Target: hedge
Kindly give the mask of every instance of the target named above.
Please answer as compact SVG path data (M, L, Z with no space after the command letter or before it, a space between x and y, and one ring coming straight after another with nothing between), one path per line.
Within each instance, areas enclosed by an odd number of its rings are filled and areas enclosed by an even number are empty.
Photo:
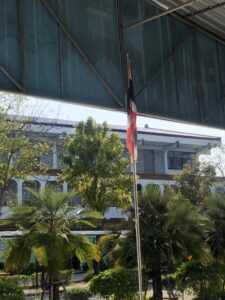
M5 275L0 276L0 280L3 282L5 282L13 284L17 284L17 285L25 287L29 286L35 287L36 285L36 273L34 273L30 276L26 275L9 275L5 276ZM66 285L70 283L73 274L73 270L72 269L70 270L66 270L60 271L60 282L64 283ZM40 273L38 273L38 282L40 286L41 284L42 274Z
M68 292L68 296L69 300L88 300L91 295L90 290L86 288L76 288L78 289L73 289Z
M93 277L90 282L90 291L95 294L100 293L102 297L105 297L106 299L125 300L131 300L136 299L138 287L137 286L138 280L137 271L132 269L127 269L120 267L122 268L115 268L107 270Z

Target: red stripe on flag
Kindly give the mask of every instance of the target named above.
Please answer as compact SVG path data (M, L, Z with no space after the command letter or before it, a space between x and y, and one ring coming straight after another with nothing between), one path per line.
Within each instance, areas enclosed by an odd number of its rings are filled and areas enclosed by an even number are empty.
M137 116L136 107L135 103L131 100L130 102L131 104L130 109L128 115L128 125L126 139L126 144L130 154L131 161L132 163L137 160L137 135L136 120Z

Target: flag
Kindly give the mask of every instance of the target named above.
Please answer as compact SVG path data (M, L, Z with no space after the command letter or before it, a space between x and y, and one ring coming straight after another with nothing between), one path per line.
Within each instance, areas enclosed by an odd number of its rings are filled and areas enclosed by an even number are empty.
M127 65L128 81L127 102L127 113L128 117L127 126L126 143L128 150L130 154L131 163L132 163L137 160L137 129L136 124L137 112L136 105L134 97L133 82L131 64L129 57L128 55L127 57Z

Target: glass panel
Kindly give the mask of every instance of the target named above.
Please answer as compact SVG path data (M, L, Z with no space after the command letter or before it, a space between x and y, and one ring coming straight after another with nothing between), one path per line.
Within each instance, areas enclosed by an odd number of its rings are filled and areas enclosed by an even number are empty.
M177 170L181 170L184 164L185 164L189 163L194 155L194 153L185 152L177 151L169 151L167 155L168 163L168 169Z
M47 188L52 189L58 192L62 192L63 190L63 186L57 182L55 181L47 181L46 186Z
M14 180L10 180L8 184L7 189L4 193L3 196L3 205L7 205L7 203L13 201L13 202L17 202L17 182Z
M25 204L31 200L33 200L35 199L33 195L27 190L30 189L31 189L37 192L41 191L40 190L40 182L36 180L32 181L24 181L22 187L22 202Z
M82 203L82 197L81 197L78 195L74 195L69 204L69 205L74 206L83 204ZM69 183L67 190L69 191L73 191L74 189Z

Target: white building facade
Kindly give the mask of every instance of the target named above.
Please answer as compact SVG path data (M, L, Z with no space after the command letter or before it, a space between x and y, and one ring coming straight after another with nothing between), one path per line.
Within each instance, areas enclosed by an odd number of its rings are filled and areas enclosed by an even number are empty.
M210 148L221 145L221 139L217 137L184 133L166 130L159 130L146 127L138 129L138 154L137 171L139 178L139 183L138 188L140 189L150 183L157 184L162 191L165 185L176 185L173 175L180 172L184 164L191 160L193 156L197 157L202 154L210 154ZM27 201L30 196L26 188L32 188L36 190L43 189L46 185L56 187L64 192L72 188L66 182L60 186L57 183L57 175L63 167L60 157L63 150L64 137L75 133L76 122L72 122L48 119L39 119L33 123L31 130L36 130L42 125L46 133L45 137L50 146L51 151L39 159L48 166L48 173L44 175L31 176L25 180L19 179L11 180L9 184L8 194L8 198L14 198L17 203L22 204ZM125 146L126 132L126 128L119 126L111 126L111 131L117 132L121 140ZM116 218L120 214L117 210L112 208L109 212L106 213L106 218ZM74 197L71 202L72 205L81 204L82 199L78 197Z

